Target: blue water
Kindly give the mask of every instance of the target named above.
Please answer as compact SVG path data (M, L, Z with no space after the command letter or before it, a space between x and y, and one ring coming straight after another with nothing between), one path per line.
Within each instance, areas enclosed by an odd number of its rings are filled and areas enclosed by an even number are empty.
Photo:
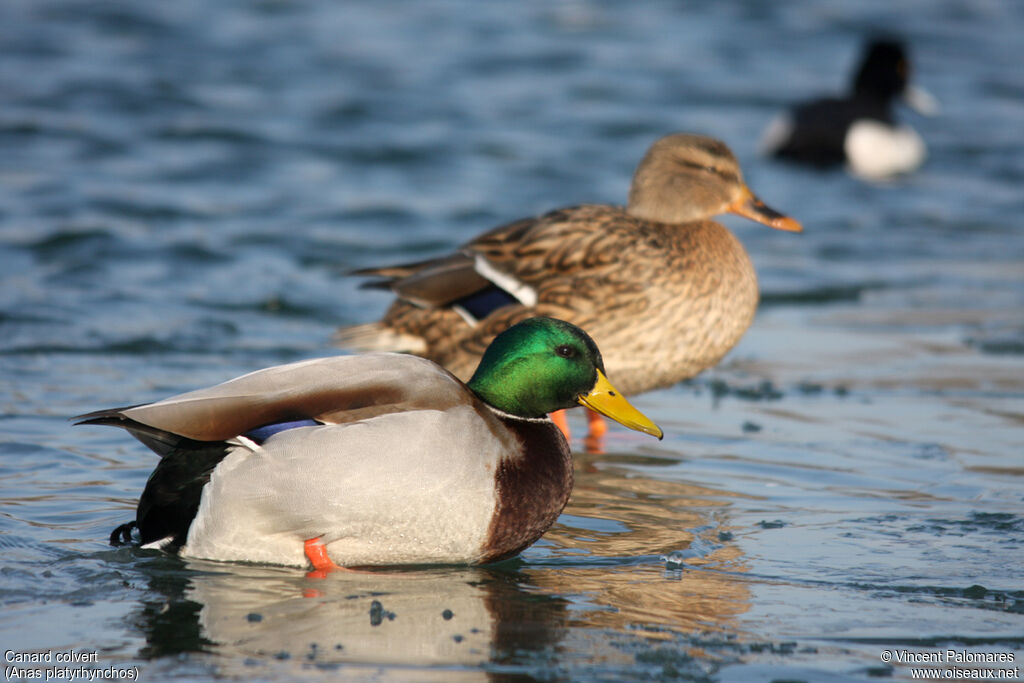
M74 0L5 0L0 8L0 650L98 654L94 666L137 671L140 680L258 679L856 681L911 677L908 665L881 662L883 650L1005 652L1024 660L1024 85L1024 4L983 0L823 2L330 2L326 0L141 3ZM70 428L70 415L165 397L275 363L334 353L328 341L336 326L373 320L389 301L344 275L351 269L437 254L494 225L572 203L624 201L632 170L651 140L676 129L712 134L731 144L757 194L806 225L799 237L728 218L757 265L764 301L751 331L721 365L688 383L635 400L667 431L663 443L614 429L604 454L577 453L577 490L558 525L516 561L484 569L441 568L311 580L295 570L195 562L105 544L110 530L130 517L155 459L116 429ZM761 129L781 107L799 97L842 89L864 34L879 27L902 32L912 45L916 81L941 100L942 114L931 119L900 112L930 145L927 165L911 177L882 185L770 163L754 152Z

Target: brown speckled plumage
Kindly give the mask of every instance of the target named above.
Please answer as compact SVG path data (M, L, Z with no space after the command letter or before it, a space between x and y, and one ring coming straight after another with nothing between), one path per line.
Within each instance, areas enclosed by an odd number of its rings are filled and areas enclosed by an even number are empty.
M722 142L701 136L678 134L662 138L651 147L634 176L628 207L581 205L510 223L479 236L449 257L396 267L364 270L359 274L381 276L398 297L380 322L341 329L338 342L354 348L404 350L428 357L464 379L469 376L490 340L510 325L536 314L567 320L586 330L602 349L609 378L627 395L672 385L716 364L739 340L751 322L759 299L755 271L743 247L730 230L708 218L730 210L776 228L797 231L800 225L763 205L746 187L734 156ZM488 268L535 291L535 305L513 303L495 310L472 326L451 303L490 284L478 265L481 258Z

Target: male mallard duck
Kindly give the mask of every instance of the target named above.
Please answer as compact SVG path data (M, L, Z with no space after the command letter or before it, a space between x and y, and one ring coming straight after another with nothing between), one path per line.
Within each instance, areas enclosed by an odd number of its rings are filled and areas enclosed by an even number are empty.
M871 179L879 179L915 170L922 164L926 155L926 148L919 135L909 126L897 124L893 109L894 99L901 98L920 113L931 114L938 110L933 97L922 89L910 85L910 64L905 47L900 41L889 39L874 39L865 46L864 54L854 77L850 93L843 97L826 97L799 104L773 121L766 129L761 142L762 153L783 159L824 168L847 163L854 174Z
M317 570L353 566L435 563L486 563L513 556L534 542L552 525L566 503L572 487L573 471L568 444L546 413L581 403L633 428L662 438L660 429L628 403L607 381L599 349L588 335L569 322L534 317L506 330L490 344L467 385L430 361L399 353L317 359L264 369L215 386L144 405L100 411L81 416L78 423L121 426L162 457L140 498L135 522L115 529L112 543L137 527L144 546L179 550L183 555L205 559L303 565L308 557Z
M734 346L751 323L758 300L757 278L746 252L733 233L709 217L729 211L782 230L801 231L801 224L765 206L745 185L736 159L724 142L698 135L674 133L655 142L635 171L627 206L581 205L510 223L477 237L449 256L399 266L359 270L356 274L385 278L369 285L390 288L398 297L381 321L339 329L336 339L341 345L366 350L406 351L432 359L463 379L468 377L484 349L494 336L519 320L538 314L568 320L588 330L603 351L610 375L627 396L671 385L714 365Z

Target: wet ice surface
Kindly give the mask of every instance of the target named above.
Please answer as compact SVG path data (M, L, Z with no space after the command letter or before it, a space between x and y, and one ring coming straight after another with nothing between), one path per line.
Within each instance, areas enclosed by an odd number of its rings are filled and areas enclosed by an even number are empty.
M139 666L143 680L346 676L386 680L860 680L910 677L908 667L879 660L885 649L1021 652L1024 647L1024 240L1020 224L1024 85L1016 56L1023 10L1012 3L708 3L704 5L609 3L525 4L520 13L456 3L413 3L399 11L360 3L36 3L15 1L0 7L0 332L0 547L0 642L5 650L97 651L101 666ZM664 442L613 429L604 454L578 454L575 494L558 525L518 560L490 568L436 568L311 580L291 569L192 562L104 544L111 528L127 520L154 462L145 448L115 430L69 427L69 415L160 398L276 363L327 354L333 328L379 316L388 300L342 275L355 267L433 255L499 222L582 201L623 202L633 167L654 137L680 128L717 135L734 147L755 192L805 223L805 235L787 235L729 218L758 267L764 302L752 330L722 365L689 383L635 399L667 432ZM929 164L913 177L881 186L774 165L754 156L757 134L778 108L795 97L840 88L864 30L878 25L901 29L912 39L919 81L943 102L942 117L904 116L930 144Z

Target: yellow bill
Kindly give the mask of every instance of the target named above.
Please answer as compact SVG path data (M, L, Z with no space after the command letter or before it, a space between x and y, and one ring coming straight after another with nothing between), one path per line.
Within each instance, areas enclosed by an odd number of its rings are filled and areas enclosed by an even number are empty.
M598 369L598 379L592 390L588 394L578 396L577 400L580 404L613 420L631 429L656 436L659 440L663 438L663 432L659 427L627 401L611 384L605 375Z

